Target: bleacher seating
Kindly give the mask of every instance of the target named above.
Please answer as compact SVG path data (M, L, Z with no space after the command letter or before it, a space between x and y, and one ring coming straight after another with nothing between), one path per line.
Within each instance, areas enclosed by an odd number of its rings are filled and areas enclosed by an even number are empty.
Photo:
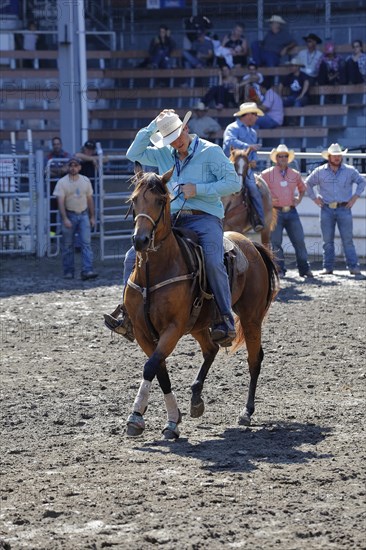
M169 70L159 70L128 68L118 68L114 62L131 58L138 60L143 50L128 51L88 51L88 60L103 60L99 68L88 68L89 87L86 95L88 102L91 138L116 143L118 147L126 147L139 128L148 123L160 108L173 108L182 113L193 106L205 93L208 87L218 83L218 72L217 68L194 70L177 68ZM60 89L57 68L35 69L11 68L15 65L10 62L10 67L1 68L1 101L3 108L3 122L0 131L0 139L8 139L9 131L16 131L19 139L26 139L26 128L33 127L34 139L43 142L50 139L57 132L59 119L58 98ZM285 108L285 126L271 130L260 130L258 134L265 146L271 146L273 141L284 140L294 146L306 147L311 143L314 147L327 144L329 132L336 129L339 133L348 126L349 109L363 107L366 103L366 84L341 86L313 86L310 91L314 104L301 108ZM209 110L209 115L217 118L223 128L233 120L233 109ZM288 72L288 67L264 68L260 69L263 74L279 77ZM57 51L38 51L32 53L34 58L56 60ZM20 60L25 57L29 58L29 52L18 51L8 52L10 60ZM295 119L297 125L287 126L288 117ZM241 77L246 70L235 68L234 73ZM178 58L181 53L178 49L175 54Z

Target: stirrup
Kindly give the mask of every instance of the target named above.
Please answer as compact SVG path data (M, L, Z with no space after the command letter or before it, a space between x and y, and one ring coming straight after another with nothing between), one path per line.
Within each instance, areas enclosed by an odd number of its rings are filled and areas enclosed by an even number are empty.
M135 338L131 321L125 308L123 304L119 304L115 310L110 314L104 314L104 322L106 327L110 330L116 333L125 337L128 341L133 342ZM122 318L118 320L118 316L122 313Z

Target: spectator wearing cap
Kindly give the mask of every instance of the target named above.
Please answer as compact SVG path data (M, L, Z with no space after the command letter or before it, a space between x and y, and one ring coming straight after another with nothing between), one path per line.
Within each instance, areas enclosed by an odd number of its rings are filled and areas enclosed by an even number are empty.
M81 167L80 174L85 176L89 178L94 188L95 177L96 171L98 167L98 158L96 150L96 142L89 140L87 140L81 149L82 150L74 155L77 157L81 163Z
M233 116L237 117L236 121L228 125L224 131L223 142L223 149L226 156L230 157L231 148L240 149L244 149L248 151L248 157L250 164L245 181L255 213L255 221L253 229L257 232L263 231L264 223L264 213L262 199L260 192L256 184L252 166L254 166L257 160L257 151L260 147L257 136L257 131L253 128L256 123L258 117L264 116L264 112L260 110L255 102L247 102L240 105L239 110Z
M336 53L335 44L329 41L324 44L323 53L319 61L318 80L319 85L337 85L346 83L345 66L345 61Z
M321 51L317 49L317 45L321 45L322 41L317 35L313 33L309 33L308 35L303 37L303 39L306 43L306 48L300 50L297 55L298 60L302 63L303 67L299 70L304 73L309 80L311 86L315 83L318 74L320 58L322 57Z
M285 229L295 251L298 271L300 276L306 278L313 278L313 276L308 259L308 255L305 244L305 238L302 224L296 208L301 201L306 191L306 186L299 172L288 166L295 159L295 151L289 150L285 144L281 144L270 152L270 158L274 166L263 171L261 175L266 182L272 195L273 206L277 211L277 223L271 234L271 244L279 271L279 276L284 277L286 273L284 252L282 247L283 233Z
M78 234L81 253L82 268L80 277L84 280L93 279L98 276L93 270L93 254L91 246L91 227L95 226L93 190L90 180L86 177L80 174L81 168L81 161L75 156L70 159L68 163L68 174L61 178L57 183L53 194L57 197L59 210L62 220L62 257L64 278L69 279L73 279L75 274L75 263L74 259L75 235Z
M361 275L359 262L353 240L353 229L352 208L365 189L365 179L354 167L343 162L343 158L347 153L348 149L343 150L338 143L330 144L328 149L322 152L322 156L326 159L327 163L315 168L305 180L308 190L308 195L320 208L320 223L323 240L323 275L329 275L333 273L335 258L335 248L334 241L336 225L338 227L341 238L347 266L351 275Z
M300 68L303 67L302 62L296 57L285 64L289 67L290 73L286 76L282 78L279 87L279 92L282 97L284 88L290 89L290 94L283 98L283 106L288 107L292 106L299 107L307 105L310 85L309 79L305 73L301 72Z
M258 66L266 66L271 67L278 66L282 57L289 53L296 45L296 41L284 27L286 21L280 16L274 15L267 21L270 25L270 28L262 41L255 41L251 43L252 57Z
M200 137L211 141L215 139L221 132L221 127L217 120L211 117L207 113L208 109L203 102L198 102L193 108L194 114L194 118L191 118L188 125L190 132L196 134Z

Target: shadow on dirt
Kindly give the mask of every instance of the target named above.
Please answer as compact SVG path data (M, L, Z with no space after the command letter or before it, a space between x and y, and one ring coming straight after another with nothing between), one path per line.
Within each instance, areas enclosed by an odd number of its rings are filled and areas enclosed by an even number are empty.
M316 449L300 449L301 445L315 447L331 432L331 428L318 426L314 424L290 423L267 425L261 428L228 428L220 435L214 439L192 443L186 438L182 438L175 442L163 441L143 444L138 450L149 453L160 453L165 455L168 449L171 453L201 461L203 469L214 472L220 471L247 472L255 470L259 462L264 462L275 465L278 469L283 465L290 464L302 464L315 459L320 460L331 456L317 453Z

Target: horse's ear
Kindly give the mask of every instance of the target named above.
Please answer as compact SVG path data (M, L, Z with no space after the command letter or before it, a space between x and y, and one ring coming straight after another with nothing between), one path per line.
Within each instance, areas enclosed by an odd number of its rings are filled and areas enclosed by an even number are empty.
M162 175L161 180L164 185L166 185L171 178L173 174L174 170L175 167L173 165L173 167Z
M134 166L134 172L137 177L142 177L143 173L143 169L141 164L137 161L135 161Z

